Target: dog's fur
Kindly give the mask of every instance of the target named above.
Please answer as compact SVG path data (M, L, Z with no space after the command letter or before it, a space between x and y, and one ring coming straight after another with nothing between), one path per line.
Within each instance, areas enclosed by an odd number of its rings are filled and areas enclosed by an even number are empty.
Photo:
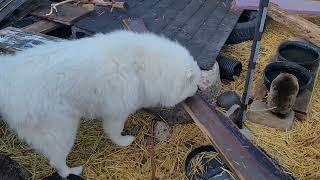
M48 158L51 166L55 168L62 177L66 177L70 174L79 175L82 171L82 166L70 168L66 165L66 159L73 145L81 117L90 118L102 118L104 131L115 144L122 146L130 145L134 140L134 136L121 136L125 121L130 114L141 108L160 106L171 107L196 93L198 83L200 79L200 69L187 50L177 43L150 33L139 34L125 31L117 31L107 34L101 34L91 37L73 41L51 42L20 52L15 55L1 57L0 64L0 108L3 118L17 134L35 149Z

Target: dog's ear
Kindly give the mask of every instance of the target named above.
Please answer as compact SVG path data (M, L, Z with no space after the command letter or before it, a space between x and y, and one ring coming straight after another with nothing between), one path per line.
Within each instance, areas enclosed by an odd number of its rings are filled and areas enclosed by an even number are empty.
M193 68L190 66L189 65L186 69L186 76L187 80L191 82L194 78L195 75L194 74Z

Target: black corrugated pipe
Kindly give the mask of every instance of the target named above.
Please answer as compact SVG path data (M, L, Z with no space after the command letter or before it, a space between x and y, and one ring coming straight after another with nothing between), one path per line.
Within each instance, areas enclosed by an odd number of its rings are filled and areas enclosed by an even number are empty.
M223 79L232 80L232 81L234 80L234 76L239 76L242 70L242 66L241 62L236 60L227 58L220 55L217 57L217 61L219 65L220 73L220 77Z

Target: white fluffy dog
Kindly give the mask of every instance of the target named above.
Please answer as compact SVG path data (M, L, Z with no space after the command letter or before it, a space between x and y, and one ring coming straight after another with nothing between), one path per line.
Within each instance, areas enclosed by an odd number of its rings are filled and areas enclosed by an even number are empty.
M80 175L82 171L82 166L70 168L66 165L66 159L73 145L81 117L90 118L103 118L103 127L105 132L114 143L121 146L130 145L134 140L134 136L122 136L121 133L128 116L138 109L157 106L171 107L195 94L200 77L200 69L187 50L177 43L150 33L139 34L125 31L117 31L107 34L101 34L91 37L73 41L51 42L23 51L11 56L2 56L0 62L0 108L3 118L16 133L36 150L48 158L51 166L55 168L62 177L66 177L70 174Z

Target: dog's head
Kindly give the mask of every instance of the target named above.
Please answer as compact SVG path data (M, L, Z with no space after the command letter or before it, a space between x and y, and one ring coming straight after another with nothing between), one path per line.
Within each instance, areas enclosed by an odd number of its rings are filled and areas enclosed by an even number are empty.
M200 70L196 62L192 61L189 61L191 62L173 72L171 77L172 77L171 81L167 82L169 83L169 87L167 90L163 89L163 94L161 101L161 105L169 107L174 106L189 97L193 96L196 92L198 88L198 84L200 80Z
M177 52L173 57L166 67L167 70L162 71L167 73L163 75L164 79L167 79L166 86L161 87L161 92L160 105L166 107L171 107L181 102L187 98L192 96L196 93L200 79L201 73L200 69L198 65L194 60L187 50L183 51L185 53Z
M132 41L134 45L134 53L138 63L136 69L141 79L144 88L143 93L145 97L143 105L145 107L155 106L172 107L189 97L194 95L198 88L198 84L200 80L200 69L198 65L194 60L187 49L177 42L172 41L166 38L150 33L146 34L140 34L136 41Z

